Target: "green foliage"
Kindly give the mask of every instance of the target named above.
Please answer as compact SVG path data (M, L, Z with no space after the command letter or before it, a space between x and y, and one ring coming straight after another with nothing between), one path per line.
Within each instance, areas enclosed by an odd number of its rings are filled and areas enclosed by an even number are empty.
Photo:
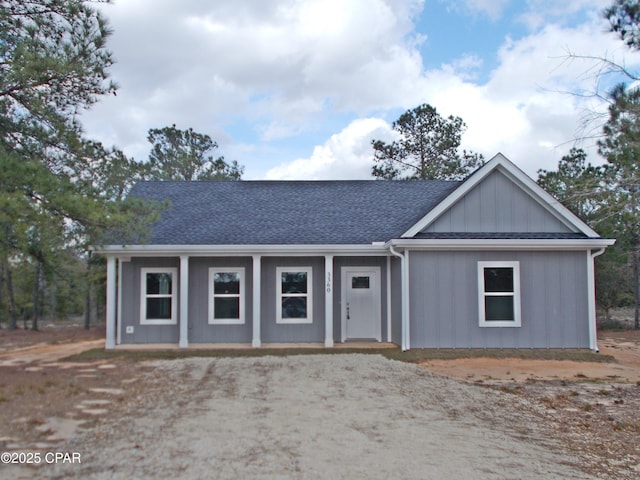
M539 170L537 183L550 193L566 207L588 224L592 225L596 222L599 208L602 202L602 195L606 180L604 169L600 166L595 166L587 162L587 156L584 150L576 148L572 148L568 155L562 157L558 164L558 171Z
M424 104L402 114L392 125L399 138L391 143L386 143L380 140L373 140L374 157L373 176L382 179L445 179L452 180L464 178L473 170L484 163L482 155L465 151L459 152L462 134L467 127L461 118L451 116L444 118L439 115L434 107Z
M61 295L62 278L73 275L60 260L74 258L76 264L89 244L101 244L107 231L142 232L154 213L154 206L142 205L124 198L132 180L141 177L138 166L115 149L108 150L98 143L85 139L77 119L79 113L90 107L104 94L115 93L116 85L108 79L108 70L114 61L105 44L110 32L106 22L91 2L78 0L0 0L0 262L9 306L16 300L16 310L23 309L25 294L38 302L45 297L39 289L55 285L58 292L57 306L70 305Z
M604 11L605 18L609 21L611 30L619 35L620 39L628 46L635 49L640 48L640 3L636 0L615 0L613 4Z
M236 161L231 164L226 163L223 157L214 158L210 153L219 147L208 135L195 132L192 128L185 130L178 129L174 126L149 130L147 139L152 145L148 167L148 178L156 180L183 180L187 181L200 180L240 180L244 168L238 165Z

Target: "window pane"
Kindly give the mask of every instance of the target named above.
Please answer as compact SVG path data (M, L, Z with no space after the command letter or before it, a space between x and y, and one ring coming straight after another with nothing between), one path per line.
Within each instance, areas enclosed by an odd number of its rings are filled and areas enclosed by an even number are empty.
M146 298L146 319L171 319L171 298Z
M307 297L282 297L282 318L307 318Z
M146 284L147 294L161 294L170 295L172 292L172 277L171 273L146 273Z
M514 308L514 296L487 296L485 299L485 321L515 321Z
M514 292L513 283L513 268L509 267L501 268L485 268L484 272L485 292Z
M370 287L370 277L368 276L364 276L362 277L352 277L352 289L369 289Z
M237 297L233 297L229 298L214 298L214 319L236 319L240 318L240 299Z
M214 294L240 294L240 273L236 272L219 272L214 274Z
M291 293L307 293L307 272L282 272L281 276L282 286L282 294Z

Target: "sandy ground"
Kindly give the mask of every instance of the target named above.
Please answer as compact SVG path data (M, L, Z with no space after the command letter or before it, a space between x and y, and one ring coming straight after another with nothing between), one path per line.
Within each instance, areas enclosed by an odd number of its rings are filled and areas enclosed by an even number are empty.
M497 479L513 478L542 479L590 479L576 459L564 453L559 442L551 438L540 423L520 407L521 398L432 375L418 366L388 360L380 356L352 354L348 355L214 359L198 358L154 363L148 374L149 394L128 405L128 410L64 445L65 450L82 453L82 464L46 465L36 471L40 478L79 479L190 478L280 478L284 479L365 478L439 479L452 478Z
M605 332L600 341L601 352L616 356L617 363L565 362L485 358L429 361L420 366L390 361L375 355L326 355L225 359L197 358L149 363L116 359L81 363L62 360L68 355L103 344L97 337L73 334L68 342L62 334L52 346L39 343L29 346L26 338L0 335L6 348L0 348L0 451L78 452L82 463L34 466L0 465L0 479L67 478L278 478L289 479L342 478L472 478L476 479L521 478L577 478L628 479L640 477L640 382L640 331Z
M617 362L584 362L522 359L512 358L508 359L486 358L464 358L452 360L431 360L420 364L431 372L467 381L514 382L553 380L604 380L622 383L640 383L640 331L603 332L598 343L601 354L614 356Z

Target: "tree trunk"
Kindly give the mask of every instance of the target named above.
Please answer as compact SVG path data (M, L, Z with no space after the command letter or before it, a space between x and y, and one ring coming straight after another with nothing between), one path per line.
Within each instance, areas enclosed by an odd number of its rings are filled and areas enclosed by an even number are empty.
M17 320L15 300L14 293L11 269L7 262L5 265L7 291L9 303L9 329L14 331L17 327Z
M39 307L40 299L41 283L40 281L42 266L40 262L37 261L35 271L34 278L33 299L32 297L33 307L32 324L31 328L34 332L38 330Z
M634 329L640 329L640 253L637 245L636 244L633 253L633 260L634 282Z
M90 251L87 258L86 285L85 309L84 316L84 330L90 330L91 308L91 292L92 288L91 275L91 253Z

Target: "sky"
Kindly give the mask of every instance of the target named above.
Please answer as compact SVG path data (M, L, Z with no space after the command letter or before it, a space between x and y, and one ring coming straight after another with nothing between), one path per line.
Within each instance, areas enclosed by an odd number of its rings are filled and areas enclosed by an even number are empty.
M555 169L560 158L574 146L583 146L595 163L599 163L594 136L599 133L608 104L591 93L606 93L606 88L619 80L609 77L598 80L596 62L571 56L605 57L637 70L640 66L640 56L629 51L607 27L601 13L612 0L236 0L118 0L100 7L114 32L107 43L116 61L109 73L119 87L117 95L104 97L80 118L88 137L122 149L126 155L145 162L149 154L148 129L174 125L208 135L220 145L214 154L244 166L244 180L370 179L373 162L372 139L393 140L392 122L407 110L428 102L441 116L460 116L468 127L462 137L462 148L483 154L486 160L500 152L535 179L539 169Z

